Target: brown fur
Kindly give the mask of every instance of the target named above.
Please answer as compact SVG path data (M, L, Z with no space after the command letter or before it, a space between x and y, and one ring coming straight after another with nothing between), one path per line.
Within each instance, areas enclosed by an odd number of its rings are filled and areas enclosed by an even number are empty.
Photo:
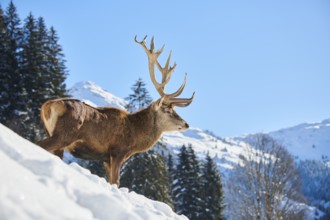
M50 100L44 103L41 108L41 118L49 137L39 142L38 145L51 152L61 157L63 156L63 149L67 150L77 157L87 159L100 160L104 162L105 170L107 171L110 183L114 183L119 184L119 174L122 163L135 153L144 152L151 148L156 142L164 131L179 130L186 130L189 126L173 109L173 107L164 105L160 100L153 103L147 108L138 112L131 114L116 108L94 108L78 100L64 98L60 99Z

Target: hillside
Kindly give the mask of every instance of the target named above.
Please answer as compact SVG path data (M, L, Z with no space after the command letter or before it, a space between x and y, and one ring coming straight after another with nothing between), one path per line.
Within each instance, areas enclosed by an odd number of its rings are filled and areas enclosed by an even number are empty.
M129 193L127 188L122 188L118 189L116 185L109 185L104 179L94 175L74 163L69 165L62 162L58 157L54 156L37 146L22 138L0 123L0 159L1 163L0 172L1 179L0 184L0 219L4 220L19 219L59 219L63 220L68 219L76 219L87 220L102 219L131 220L162 219L166 220L173 219L178 220L188 219L184 216L180 216L174 213L169 206L160 202L150 200L133 192Z
M305 123L295 126L289 128L283 129L269 133L270 135L284 145L298 159L303 160L307 159L324 160L330 160L330 118L321 122L309 123Z

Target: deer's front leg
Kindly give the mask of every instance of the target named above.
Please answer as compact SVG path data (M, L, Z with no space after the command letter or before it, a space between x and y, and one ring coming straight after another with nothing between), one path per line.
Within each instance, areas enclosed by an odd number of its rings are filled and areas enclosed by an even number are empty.
M111 174L111 156L110 159L108 162L105 162L103 163L104 167L107 177L107 181L110 183L112 183L111 180L112 179Z
M120 177L120 173L121 167L122 165L125 160L125 155L123 154L116 154L118 155L114 155L110 156L110 160L109 167L106 167L106 170L107 171L109 179L107 180L112 184L117 184L118 187L120 183L119 179ZM109 168L110 168L110 172L108 171L107 170Z

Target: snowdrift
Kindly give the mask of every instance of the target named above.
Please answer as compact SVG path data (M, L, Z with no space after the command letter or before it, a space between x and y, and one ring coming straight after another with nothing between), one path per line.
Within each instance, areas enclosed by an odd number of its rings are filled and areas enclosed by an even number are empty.
M184 216L180 216L174 213L169 206L161 202L153 201L133 192L129 193L127 188L119 188L115 185L110 185L103 179L91 174L88 170L82 168L76 164L67 165L58 158L50 154L44 150L19 136L1 124L0 125L0 199L0 219L5 220L20 219L78 219L82 220L93 219L139 220L156 219L173 219L178 220L188 219Z

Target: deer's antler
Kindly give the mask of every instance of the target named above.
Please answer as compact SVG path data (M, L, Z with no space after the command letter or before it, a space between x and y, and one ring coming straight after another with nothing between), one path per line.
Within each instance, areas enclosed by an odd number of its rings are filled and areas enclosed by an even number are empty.
M161 97L163 97L163 103L164 103L180 107L185 107L192 103L194 96L194 92L191 98L177 98L183 91L185 87L187 78L187 74L185 74L184 82L183 83L176 92L170 94L166 94L164 90L166 85L170 80L176 66L176 62L172 65L174 66L170 66L170 62L172 51L171 51L164 67L160 65L157 59L163 51L165 44L160 50L154 51L155 48L154 43L154 37L152 37L149 50L146 45L146 40L147 36L144 37L142 41L137 41L137 36L135 36L135 42L142 46L148 57L149 72L151 80ZM155 64L162 75L162 83L157 83L155 75Z

